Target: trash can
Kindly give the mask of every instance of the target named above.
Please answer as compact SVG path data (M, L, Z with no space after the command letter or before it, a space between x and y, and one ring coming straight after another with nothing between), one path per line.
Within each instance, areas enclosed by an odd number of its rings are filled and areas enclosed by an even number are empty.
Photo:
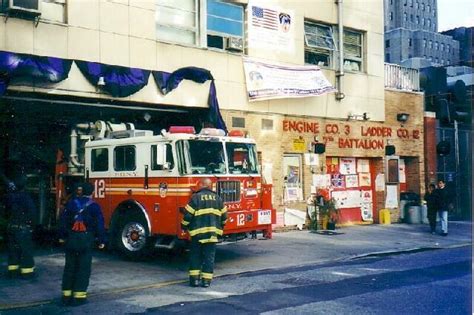
M413 205L408 207L408 212L407 210L406 217L407 223L414 224L418 224L422 223L421 216L421 207L419 206Z
M388 209L381 209L379 212L379 223L382 224L391 224L390 210Z
M420 204L420 198L419 194L412 192L402 192L400 195L400 218L402 222L408 222L409 220L408 215L409 207L414 206L419 206ZM418 216L421 217L421 214Z
M423 202L422 206L421 207L421 220L423 224L429 224L429 221L427 217L427 207L426 202Z

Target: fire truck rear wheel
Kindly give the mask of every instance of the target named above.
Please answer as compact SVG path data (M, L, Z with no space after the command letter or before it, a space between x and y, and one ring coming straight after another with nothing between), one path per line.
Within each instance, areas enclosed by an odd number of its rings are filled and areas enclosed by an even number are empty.
M118 250L128 258L135 259L145 258L147 256L151 253L152 246L151 245L152 241L149 235L150 234L145 220L141 215L127 215L121 219L115 234L115 243Z

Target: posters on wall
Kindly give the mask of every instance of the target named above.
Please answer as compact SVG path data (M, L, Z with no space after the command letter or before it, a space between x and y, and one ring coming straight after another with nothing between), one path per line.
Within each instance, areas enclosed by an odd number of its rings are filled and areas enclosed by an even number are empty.
M326 188L331 186L331 175L329 174L314 174L312 178L312 185L316 187L317 188Z
M341 191L333 191L331 194L332 198L334 198L336 202L338 209L349 208L357 208L361 206L361 195L359 190L345 190Z
M263 163L262 168L262 175L265 182L265 183L269 184L273 184L272 175L273 164L271 163Z
M398 185L386 185L386 191L385 204L385 208L391 209L398 208Z
M293 139L293 151L298 152L305 152L306 150L306 143L304 139L298 138L297 139Z
M364 202L361 205L361 216L363 221L371 221L373 220L372 209L372 203Z
M249 1L247 13L247 38L248 40L247 45L249 49L256 49L265 50L271 53L294 53L295 43L295 15L293 10L284 9L267 2L259 1Z
M249 101L253 101L284 98L295 98L321 95L327 93L337 91L325 77L320 68L316 66L299 66L272 64L249 58L243 59L247 91Z
M340 158L339 165L339 173L343 174L344 175L356 174L356 159L354 158Z
M359 187L358 179L358 175L356 174L352 174L350 175L346 175L345 178L346 188L354 188Z
M369 173L370 171L370 164L368 159L358 159L357 162L357 172L360 173Z
M336 173L337 174L331 174L331 185L335 188L345 188L345 186L344 175Z
M359 184L362 188L363 187L371 186L371 180L370 173L360 173L358 174L359 180Z
M305 159L305 164L311 166L319 166L319 155L317 154L311 153L307 153L304 155Z
M385 189L385 175L382 173L378 173L380 174L377 174L375 182L375 189L377 192L384 191Z
M406 183L406 168L405 161L404 159L400 159L399 162L399 182L402 183Z

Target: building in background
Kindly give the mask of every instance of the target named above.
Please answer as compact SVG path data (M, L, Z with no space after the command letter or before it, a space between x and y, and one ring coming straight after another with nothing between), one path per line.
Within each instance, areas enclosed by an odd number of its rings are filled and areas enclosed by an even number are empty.
M442 32L442 34L450 36L454 39L458 41L460 46L459 51L459 64L463 66L474 67L474 27L461 27Z
M430 65L444 66L445 65L457 65L459 61L459 42L451 36L438 33L438 21L437 0L384 0L385 62L419 68L427 63L422 61L420 65L420 59L428 61Z
M43 198L53 191L57 148L69 155L70 129L75 123L108 120L115 122L132 122L140 129L151 129L156 133L173 125L192 125L199 129L209 123L210 106L209 97L215 85L221 113L228 127L246 130L257 141L262 170L267 182L272 182L274 204L282 214L286 209L305 210L307 198L319 189L328 189L341 207L343 222L377 222L377 213L382 208L391 208L395 219L399 220L399 191L424 192L423 116L422 95L418 90L418 71L384 64L384 46L383 3L375 2L369 6L359 1L336 3L332 0L317 1L253 1L184 0L177 2L161 0L121 1L39 1L41 7L36 10L5 11L5 23L0 23L0 53L37 62L61 62L70 68L60 81L56 72L27 77L18 72L10 72L0 104L1 112L0 154L3 161L24 161L31 178L38 178L37 187L42 187L39 201L46 212L52 204ZM263 70L250 73L243 68L247 60L268 71L292 71L294 67L309 66L316 75L309 80L320 84L324 78L338 89L336 93L323 93L319 96L251 99L261 94L251 94L252 88L267 87ZM163 77L187 67L199 68L212 73L206 79L190 76L168 94L169 86L161 86ZM296 93L292 84L303 85L308 81L288 82L291 75L282 78L287 93ZM313 151L315 142L324 143L327 150L316 155ZM396 150L386 157L387 146ZM274 93L281 93L282 89L274 88ZM390 80L384 84L387 72Z

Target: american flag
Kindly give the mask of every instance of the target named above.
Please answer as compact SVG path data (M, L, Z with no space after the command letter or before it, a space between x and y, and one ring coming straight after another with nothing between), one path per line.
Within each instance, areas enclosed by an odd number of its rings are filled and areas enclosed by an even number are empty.
M273 30L278 30L278 15L277 11L276 11L255 6L253 6L252 9L252 25L258 27L260 27Z

